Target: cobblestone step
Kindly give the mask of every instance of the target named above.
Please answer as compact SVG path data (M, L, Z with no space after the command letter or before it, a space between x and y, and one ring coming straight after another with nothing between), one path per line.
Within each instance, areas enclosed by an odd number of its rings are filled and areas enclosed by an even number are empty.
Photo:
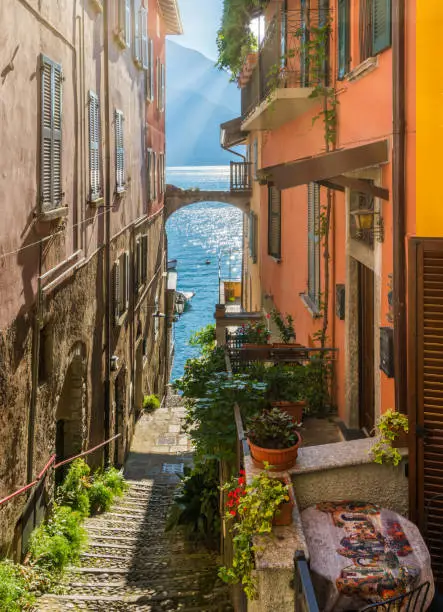
M68 569L62 581L62 594L46 595L40 599L36 607L37 612L205 612L232 612L227 586L217 577L217 558L214 554L191 547L177 534L164 534L165 521L178 481L176 474L156 473L155 477L129 481L129 487L123 496L115 500L109 512L87 519L84 524L88 534L88 548L82 553L79 565ZM168 430L168 417L174 414L170 407L158 414L163 432ZM180 407L181 398L173 396L170 405ZM171 455L171 463L177 462L177 456ZM174 416L175 427L179 420Z

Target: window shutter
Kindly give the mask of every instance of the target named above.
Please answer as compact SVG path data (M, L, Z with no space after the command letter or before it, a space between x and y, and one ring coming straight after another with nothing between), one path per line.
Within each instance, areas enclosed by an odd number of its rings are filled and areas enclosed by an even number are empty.
M320 189L318 183L308 183L308 295L314 306L319 306L320 288L320 193Z
M373 34L372 43L374 55L375 54L379 53L391 45L391 0L373 0L372 14Z
M153 151L152 156L153 176L153 200L157 200L157 153Z
M148 202L150 202L152 198L152 178L151 174L152 174L151 152L148 148L147 149L146 159L147 167L147 198Z
M134 291L136 295L139 291L142 283L141 280L141 239L139 236L136 240L135 250L134 283Z
M141 280L143 285L147 280L147 260L148 254L147 250L148 244L148 237L146 234L141 237Z
M141 9L140 0L133 0L133 27L134 33L133 37L134 51L134 59L137 63L141 64L142 54L142 29L141 16L142 12Z
M89 160L90 182L90 200L93 201L99 198L102 192L101 183L100 160L100 108L98 96L94 92L90 91L89 94Z
M131 0L124 0L125 4L125 41L126 47L130 48L131 44Z
M338 7L338 78L343 79L349 70L350 64L350 0L339 0Z
M269 209L268 218L268 254L278 259L281 259L281 191L274 186L269 186L268 193L268 205Z
M253 143L253 162L254 180L257 180L258 160L258 140L256 137Z
M141 28L142 55L142 65L145 70L149 70L149 50L148 27L148 12L146 8L142 8L140 12Z
M60 206L63 198L62 187L62 88L63 76L61 66L41 55L41 161L41 183L40 187L41 207L43 211L51 210Z
M165 66L162 62L161 67L161 111L163 112L165 109L165 85L166 87L165 78Z
M115 113L115 161L116 183L117 192L120 192L124 190L125 182L125 158L124 145L123 122L123 115L122 111L116 110Z
M249 217L249 244L250 256L254 264L257 260L256 243L257 245L257 218L254 212L251 211Z
M113 301L114 321L117 325L120 315L120 265L118 260L114 263L113 278Z
M150 72L150 100L153 101L154 99L155 86L154 79L154 69L155 65L154 48L154 44L153 39L150 39L150 50L149 54Z
M124 277L125 275L124 282L125 280L124 287L124 301L123 299L124 306L124 310L127 311L129 307L129 302L130 280L129 257L129 253L126 251L123 258L124 266Z

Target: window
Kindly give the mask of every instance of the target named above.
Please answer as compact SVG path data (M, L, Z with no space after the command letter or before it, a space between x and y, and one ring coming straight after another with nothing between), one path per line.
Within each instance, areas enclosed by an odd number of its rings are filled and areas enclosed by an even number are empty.
M360 42L360 62L382 51L391 45L391 0L360 0L360 31L361 35Z
M134 281L135 279L135 293L137 294L145 284L147 280L147 258L148 236L145 234L140 236L136 239L135 268Z
M150 39L149 44L149 83L150 101L153 102L154 100L154 93L155 89L154 80L155 54L154 56L154 44L153 39Z
M142 64L142 27L141 4L141 0L133 0L132 22L133 32L133 46L134 60L140 67Z
M157 154L156 152L152 152L152 198L153 200L157 200L158 194L158 179Z
M131 0L117 0L118 4L118 14L119 34L119 38L126 47L131 48Z
M165 102L165 66L161 62L160 58L157 58L157 107L160 112L164 112Z
M142 56L142 66L144 70L149 70L149 49L148 26L148 12L146 8L141 8L140 14L141 26L141 34Z
M268 191L268 254L277 259L281 259L281 191L274 186L269 186Z
M52 374L53 364L53 329L52 324L48 323L40 330L39 341L39 350L38 373L38 383L43 384L48 381Z
M100 106L98 96L90 90L89 95L89 163L90 185L90 201L93 202L101 198L102 193L100 154L101 127L100 122Z
M338 79L343 79L350 69L350 0L339 0L338 7Z
M257 239L258 219L256 214L251 211L249 215L249 253L253 263L257 263Z
M113 273L113 299L114 321L115 325L120 324L120 320L121 318L129 308L129 254L127 251L122 253L114 264Z
M125 159L124 140L123 125L124 119L122 111L116 109L114 118L115 120L115 161L116 183L116 190L118 194L125 190Z
M151 202L153 199L153 154L152 150L148 149L147 152L147 194L148 202Z
M41 156L40 160L41 178L40 192L41 210L43 212L60 208L63 198L62 187L62 88L63 76L61 66L41 55Z
M310 182L308 186L308 297L311 304L315 309L319 309L320 291L320 188L318 184Z
M160 195L163 195L165 191L165 154L160 152L159 157L159 191Z

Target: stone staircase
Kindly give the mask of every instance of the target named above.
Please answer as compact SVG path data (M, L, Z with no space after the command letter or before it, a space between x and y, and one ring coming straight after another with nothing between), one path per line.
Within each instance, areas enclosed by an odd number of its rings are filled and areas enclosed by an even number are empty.
M165 520L178 480L173 471L165 470L164 465L176 466L187 460L177 450L170 454L170 464L166 463L168 456L167 451L162 455L159 448L156 455L149 454L143 462L139 452L135 452L132 460L130 455L127 466L128 477L135 474L128 482L129 490L122 498L117 499L109 512L88 519L85 523L89 538L89 546L82 555L79 566L70 568L64 577L62 595L46 595L39 600L37 612L93 611L98 612L159 612L179 610L183 612L227 612L233 610L229 600L229 589L217 578L217 557L203 549L192 547L177 533L171 535L164 532ZM171 428L171 422L177 419L175 401L169 407L150 416L146 415L138 425L141 430L138 434L140 447L145 447L146 435L152 436L157 428L156 447L162 439L171 446L171 439L167 437L173 431L180 435L175 423Z

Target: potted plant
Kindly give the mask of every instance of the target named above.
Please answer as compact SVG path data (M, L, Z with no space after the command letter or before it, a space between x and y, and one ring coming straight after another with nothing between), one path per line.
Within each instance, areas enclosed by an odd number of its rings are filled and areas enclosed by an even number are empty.
M265 410L257 416L253 417L248 420L248 426L247 435L253 461L256 466L263 468L267 462L271 471L283 471L289 469L295 464L298 453L298 449L301 443L301 438L290 415L281 411L277 407L270 410Z
M264 359L268 358L271 347L269 343L270 333L269 329L264 321L250 321L250 322L243 324L240 329L240 334L243 338L243 342L242 349L252 349L251 351L247 351L247 355L245 355L249 360L260 359Z
M250 484L246 484L244 473L226 484L222 489L228 492L227 511L225 518L232 524L231 531L233 535L233 559L231 567L220 567L219 576L226 582L233 584L241 584L249 600L257 595L257 585L252 573L254 566L254 554L256 549L253 543L253 536L271 533L274 520L278 520L283 515L282 508L287 503L291 508L291 521L293 502L289 485L270 477L266 470L253 478Z
M273 321L276 325L279 331L280 337L284 347L292 342L295 342L296 334L293 325L293 318L290 314L282 315L278 310L274 308L271 312L271 317ZM279 347L281 345L278 343L274 343L273 346Z
M278 365L266 369L264 377L267 387L267 397L270 401L273 407L277 407L290 415L295 425L300 425L303 419L303 415L306 410L305 388L306 374L305 366L301 365L293 366L287 366Z
M407 416L393 410L387 410L379 419L377 425L377 429L380 435L378 440L372 447L370 452L375 462L381 464L386 463L390 463L396 466L400 463L402 457L397 448L408 447L408 438L409 426Z

